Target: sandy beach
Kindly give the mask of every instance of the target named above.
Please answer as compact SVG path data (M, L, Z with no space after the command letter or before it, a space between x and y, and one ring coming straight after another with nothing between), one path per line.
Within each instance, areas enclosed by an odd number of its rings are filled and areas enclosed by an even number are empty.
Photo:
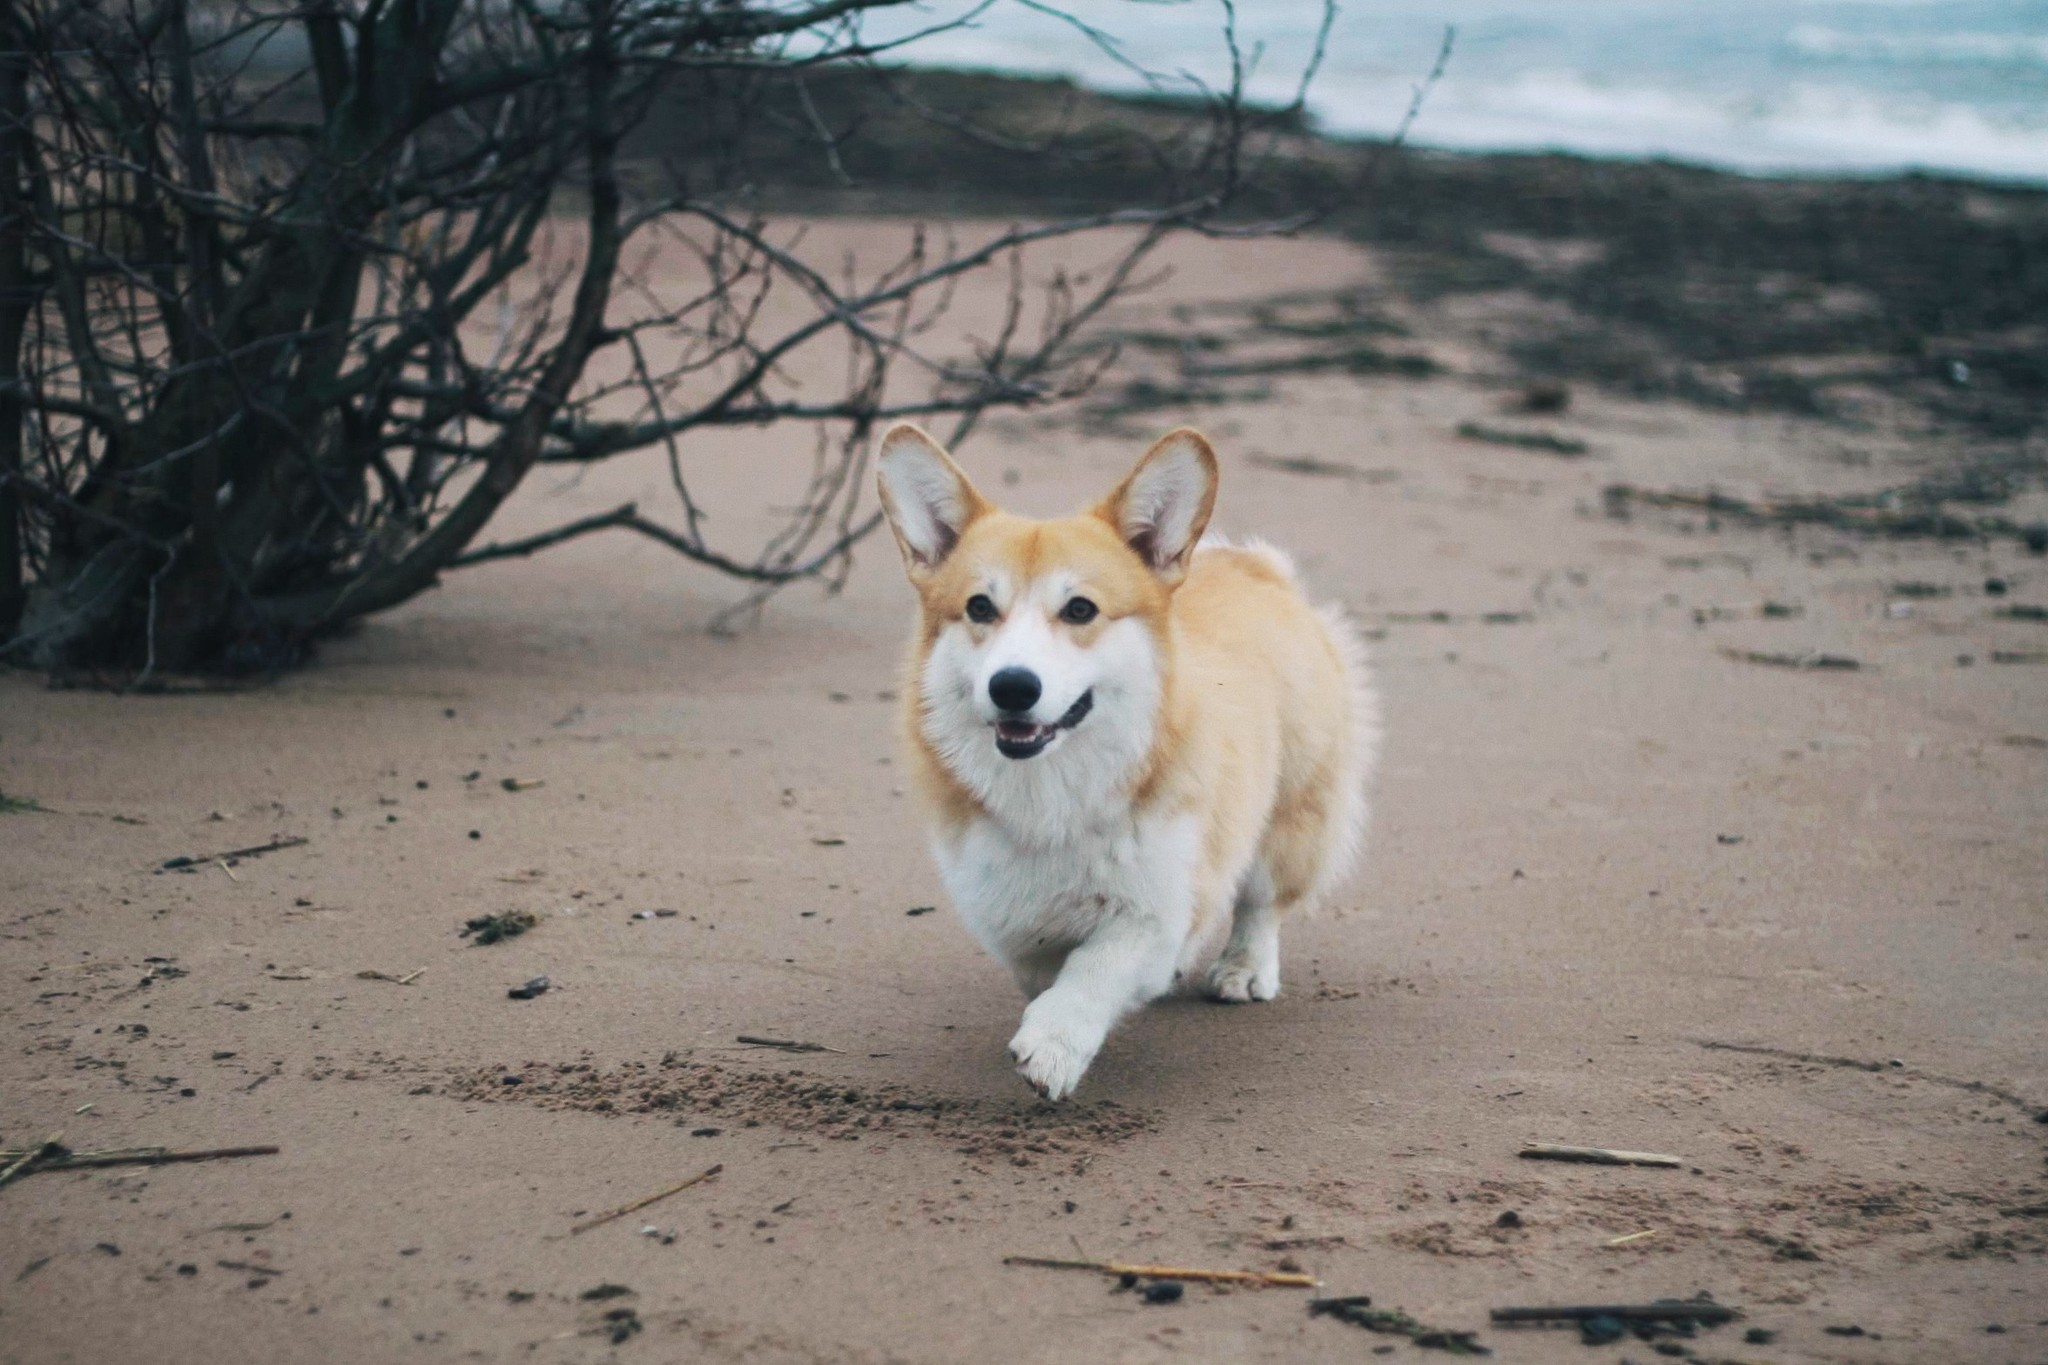
M1749 506L1894 488L1968 461L1958 437L1903 426L1625 398L1577 384L1564 411L1531 416L1478 339L1509 305L1463 295L1426 307L1383 296L1385 260L1360 245L1313 239L1174 243L1172 280L1119 316L1123 328L1238 326L1251 303L1292 290L1353 291L1396 314L1433 376L1282 365L1185 410L1064 409L992 418L961 455L982 486L1028 512L1067 510L1103 492L1159 429L1194 421L1223 452L1219 529L1274 539L1369 632L1389 725L1365 870L1320 917L1284 931L1285 995L1257 1008L1165 1000L1116 1033L1073 1103L1043 1106L1011 1072L1004 1048L1022 1003L945 907L897 761L895 678L912 599L887 541L869 541L840 596L793 588L731 638L704 629L743 590L642 541L603 536L475 570L325 646L312 666L244 691L121 697L0 674L0 788L16 807L0 819L0 1146L279 1148L249 1159L34 1173L0 1188L0 1362L1348 1361L1441 1355L1307 1310L1311 1295L1361 1295L1522 1362L1647 1360L1651 1345L1489 1323L1491 1308L1711 1295L1744 1316L1682 1345L1707 1361L2042 1361L2048 1348L2048 623L2048 563L2012 537L1942 540L1783 524L1604 490L1713 491ZM577 476L542 468L485 538L534 531L635 498L660 507L669 476L654 452ZM704 435L692 471L744 545L759 492L808 459L803 434L776 428ZM1091 1272L1006 1266L1007 1255L1305 1272L1321 1289L1191 1286L1157 1306ZM1675 1170L1520 1160L1532 1141L1672 1153ZM460 933L473 916L534 913L530 931L483 947ZM716 1176L586 1232L579 1224L717 1166ZM868 244L901 224L839 221L817 229ZM1132 347L1103 393L1164 362ZM1485 431L1552 437L1578 454L1484 440Z

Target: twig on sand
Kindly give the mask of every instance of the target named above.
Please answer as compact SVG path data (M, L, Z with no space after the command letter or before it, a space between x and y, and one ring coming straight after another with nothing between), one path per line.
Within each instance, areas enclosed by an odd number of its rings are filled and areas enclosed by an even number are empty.
M5 1153L6 1165L0 1169L0 1185L4 1185L21 1173L37 1157L58 1146L62 1135L60 1131L52 1135L42 1143L16 1153Z
M160 1147L116 1149L76 1153L61 1148L54 1137L39 1146L25 1151L0 1151L0 1161L11 1162L0 1174L0 1185L18 1174L33 1174L48 1170L75 1169L133 1164L154 1165L278 1154L280 1147L265 1145L173 1152Z
M216 853L173 857L159 865L166 870L181 869L234 859L247 858L304 845L310 842L308 838L300 836L290 836L275 839L265 844Z
M1606 1240L1603 1245L1610 1248L1625 1246L1656 1236L1659 1229L1648 1229L1612 1238Z
M1607 1316L1621 1321L1658 1322L1693 1321L1708 1325L1718 1325L1741 1317L1737 1310L1704 1300L1683 1301L1675 1300L1648 1304L1624 1305L1576 1305L1496 1308L1490 1311L1491 1321L1498 1323L1580 1321Z
M402 985L409 985L427 970L425 966L401 976L394 976L375 969L365 969L357 973L358 979L381 981Z
M820 1052L839 1053L843 1054L843 1050L829 1047L819 1043L750 1035L738 1035L735 1042L745 1045L771 1048L797 1053Z
M1853 657L1817 652L1793 653L1740 650L1730 647L1723 647L1720 652L1731 660L1759 665L1806 670L1827 670L1856 671L1861 669L1862 663Z
M1601 1164L1647 1166L1677 1168L1685 1164L1682 1158L1663 1154L1579 1146L1533 1143L1522 1148L1518 1154L1523 1159L1552 1160Z
M677 1184L635 1201L596 1216L571 1228L571 1235L578 1234L609 1222L650 1205L700 1183L720 1173L722 1169L722 1163L713 1166Z
M1129 1276L1145 1279L1164 1279L1216 1283L1239 1283L1282 1287L1313 1288L1318 1283L1311 1276L1299 1273L1234 1270L1214 1270L1162 1265L1131 1264L1109 1261L1021 1256L1006 1256L1002 1264L1046 1268L1087 1270L1116 1277Z

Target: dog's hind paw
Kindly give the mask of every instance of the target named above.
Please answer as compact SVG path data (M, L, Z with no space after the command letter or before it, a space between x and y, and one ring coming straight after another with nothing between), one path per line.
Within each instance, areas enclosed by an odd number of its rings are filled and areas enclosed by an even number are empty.
M1245 1003L1270 1001L1279 995L1278 969L1259 969L1226 958L1217 962L1210 970L1205 981L1205 992L1211 999L1227 1003Z
M1077 1087L1100 1046L1100 1038L1091 1043L1069 1030L1030 1018L1028 1017L1008 1046L1018 1072L1045 1099L1056 1102L1066 1099Z

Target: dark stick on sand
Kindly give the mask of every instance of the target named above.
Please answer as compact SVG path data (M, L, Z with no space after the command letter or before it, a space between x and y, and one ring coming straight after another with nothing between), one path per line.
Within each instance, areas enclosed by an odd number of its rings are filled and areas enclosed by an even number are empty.
M1489 1315L1494 1323L1519 1323L1581 1321L1602 1317L1626 1321L1658 1322L1687 1320L1713 1325L1729 1322L1741 1316L1736 1310L1712 1302L1676 1302L1624 1305L1578 1305L1494 1308Z
M292 836L276 839L261 845L205 855L179 856L167 860L160 865L163 869L172 870L209 864L226 860L259 856L271 852L300 846L310 842L306 837Z

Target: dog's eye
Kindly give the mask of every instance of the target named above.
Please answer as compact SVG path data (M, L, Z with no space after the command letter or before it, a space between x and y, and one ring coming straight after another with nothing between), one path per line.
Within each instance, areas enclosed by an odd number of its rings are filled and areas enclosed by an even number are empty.
M994 621L998 614L996 606L988 596L977 593L966 602L965 613L970 622L987 623Z
M1088 599L1078 596L1068 600L1060 611L1060 619L1072 625L1085 625L1094 619L1100 613L1097 605Z

